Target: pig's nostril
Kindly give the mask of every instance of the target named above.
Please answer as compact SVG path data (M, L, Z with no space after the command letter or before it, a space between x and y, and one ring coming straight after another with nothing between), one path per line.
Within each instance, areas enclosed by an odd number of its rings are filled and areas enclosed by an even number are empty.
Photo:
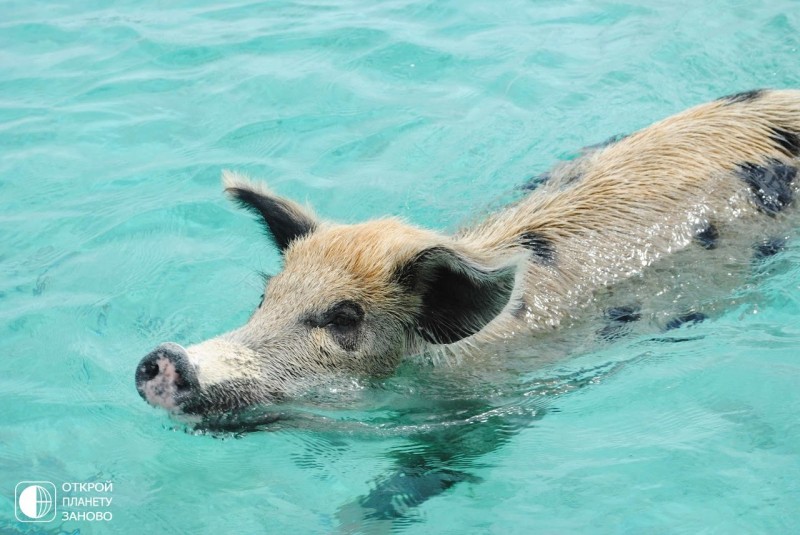
M176 409L184 398L189 397L198 388L196 376L185 349L176 344L166 343L153 350L141 360L136 369L135 378L137 391L146 401L155 406L159 406L172 410Z
M158 375L159 371L159 366L155 360L149 360L141 365L142 378L145 380L150 380L154 378Z

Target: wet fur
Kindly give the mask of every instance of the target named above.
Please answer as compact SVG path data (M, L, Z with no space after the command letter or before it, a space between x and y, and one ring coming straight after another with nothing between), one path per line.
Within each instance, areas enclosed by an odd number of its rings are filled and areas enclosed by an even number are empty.
M771 220L785 208L764 210L751 169L755 166L785 179L796 173L800 152L796 143L800 129L800 91L758 91L728 97L692 108L600 148L549 173L547 180L519 203L462 232L458 239L476 249L494 251L498 255L519 249L519 236L534 233L552 246L556 262L546 266L532 259L527 268L525 288L527 292L525 322L533 332L558 326L583 314L582 310L595 293L637 275L664 258L689 249L706 248L695 237L713 224L713 232L741 251L725 251L738 256L749 253L736 238L785 231L785 222ZM505 314L478 335L486 341L506 330L515 330L513 314ZM787 201L798 188L798 180L785 181L778 185Z
M323 378L350 374L387 375L407 356L425 352L435 360L455 360L493 353L502 339L530 340L593 314L603 317L605 307L636 306L636 319L657 308L657 303L614 302L625 294L647 295L649 280L641 274L680 269L673 258L705 254L704 267L729 262L746 265L745 256L753 253L739 237L763 241L776 232L784 232L800 181L795 178L800 152L800 91L755 91L727 97L688 110L630 135L593 148L576 160L553 169L527 196L476 225L449 236L388 218L349 226L320 221L308 210L234 173L225 173L224 186L233 198L261 217L284 258L284 270L269 282L262 305L244 327L187 350L205 389L224 380L257 385L265 401L297 393ZM364 310L363 328L348 334L348 348L336 342L335 332L319 319L344 300L358 303ZM251 392L241 399L259 398ZM214 409L212 399L203 410Z

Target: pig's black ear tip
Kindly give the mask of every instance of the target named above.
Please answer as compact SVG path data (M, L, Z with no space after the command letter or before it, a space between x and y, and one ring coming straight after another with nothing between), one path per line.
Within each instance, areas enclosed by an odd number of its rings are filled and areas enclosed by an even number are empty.
M311 210L305 208L289 199L281 197L273 193L263 184L251 181L246 176L228 170L222 172L222 180L225 191L238 205L259 217L267 233L281 252L285 251L292 241L303 237L315 231L318 225L316 217Z

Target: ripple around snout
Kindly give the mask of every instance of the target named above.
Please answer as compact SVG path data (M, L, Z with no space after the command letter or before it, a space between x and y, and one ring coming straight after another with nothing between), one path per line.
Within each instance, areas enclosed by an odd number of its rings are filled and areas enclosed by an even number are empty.
M384 438L410 438L452 432L457 433L459 429L487 425L497 425L510 435L542 418L560 397L588 386L601 383L605 377L612 375L626 365L626 361L612 361L587 368L563 369L547 374L538 374L529 379L506 384L500 382L464 383L464 376L440 374L435 381L421 379L424 375L412 366L403 375L382 381L359 381L351 379L320 387L298 399L279 403L252 406L240 411L193 417L186 429L190 432L215 436L240 436L263 431L294 431L315 432L374 440Z

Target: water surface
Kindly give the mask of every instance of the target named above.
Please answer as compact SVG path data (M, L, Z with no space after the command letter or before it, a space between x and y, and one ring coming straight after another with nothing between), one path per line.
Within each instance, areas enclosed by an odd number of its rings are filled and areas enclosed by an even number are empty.
M261 295L259 271L275 272L280 261L251 219L233 208L221 195L219 172L227 167L265 179L279 192L313 204L321 216L349 222L390 214L437 229L451 229L502 202L507 192L585 145L634 130L694 104L753 87L800 87L800 3L794 0L693 2L479 1L121 2L79 1L47 4L7 1L0 6L0 228L0 532L34 533L14 519L14 487L18 481L113 482L113 521L38 524L47 533L324 533L394 529L410 533L788 533L800 530L800 359L800 250L793 244L748 283L743 300L720 318L688 328L680 343L630 338L504 383L464 391L412 367L384 384L350 392L348 401L306 408L305 424L241 436L191 434L139 400L132 381L136 362L160 341L196 342L243 323Z

